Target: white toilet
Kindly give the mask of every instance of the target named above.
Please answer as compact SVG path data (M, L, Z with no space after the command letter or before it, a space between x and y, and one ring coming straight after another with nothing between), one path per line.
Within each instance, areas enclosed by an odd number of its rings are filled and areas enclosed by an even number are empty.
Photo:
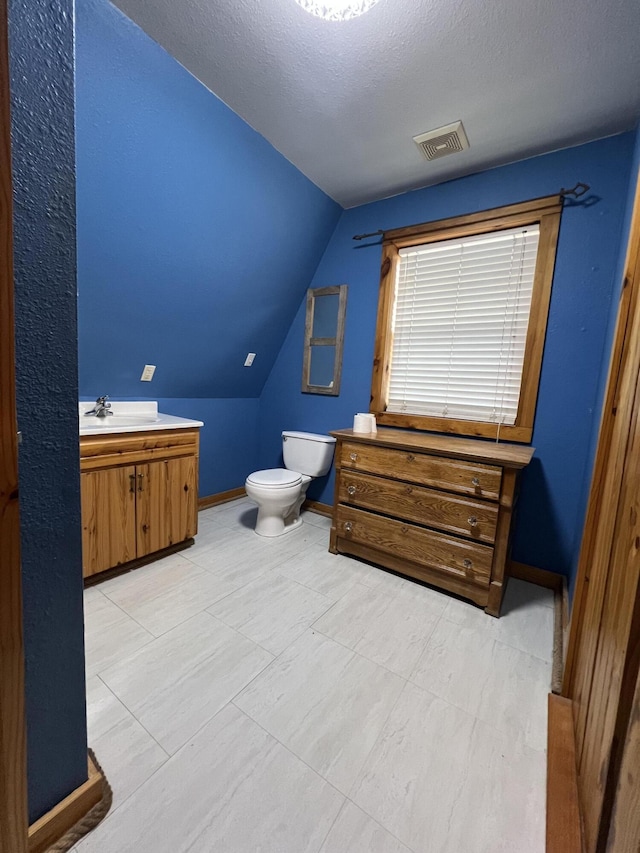
M301 525L300 510L305 498L308 486L312 479L324 475L329 471L334 456L335 438L325 435L302 432L284 431L282 435L285 468L268 469L255 472L246 477L245 487L247 495L259 505L255 532L261 536L272 537L281 535Z

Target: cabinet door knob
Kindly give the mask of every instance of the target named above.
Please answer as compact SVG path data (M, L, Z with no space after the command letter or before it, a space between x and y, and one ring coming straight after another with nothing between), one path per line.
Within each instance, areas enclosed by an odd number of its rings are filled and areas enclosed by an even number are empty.
M352 484L348 486L347 490L348 494L352 496L355 495L356 491L357 491L356 486Z
M129 475L130 483L130 493L135 493L136 488L135 490L136 475L135 474L131 474Z
M138 491L141 492L143 491L143 480L144 474L140 473L136 476L138 476Z
M344 524L344 528L345 532L349 533L353 530L353 526L352 522L345 522Z
M463 565L465 569L469 569L472 568L472 564L473 565L471 560L467 558L468 559L464 559L463 564Z
M473 477L472 480L472 485L476 487L479 487L480 485L480 481L478 477Z
M358 457L358 454L354 452L352 452L351 451L350 456L351 461L357 461Z
M468 517L468 522L470 526L474 527L476 526L478 522L477 517L473 516Z

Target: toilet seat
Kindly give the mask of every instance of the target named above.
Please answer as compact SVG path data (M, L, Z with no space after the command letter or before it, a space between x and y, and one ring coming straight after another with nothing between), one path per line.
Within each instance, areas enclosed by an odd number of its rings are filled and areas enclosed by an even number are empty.
M302 483L302 476L297 472L281 468L263 470L252 473L247 478L248 483L258 486L264 486L273 489L286 488L298 485Z

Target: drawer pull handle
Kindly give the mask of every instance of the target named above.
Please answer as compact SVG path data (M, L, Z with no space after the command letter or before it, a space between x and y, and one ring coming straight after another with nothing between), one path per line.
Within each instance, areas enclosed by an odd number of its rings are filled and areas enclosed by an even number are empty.
M472 480L472 485L476 487L479 487L480 485L480 481L478 477L474 477Z
M344 524L344 528L345 532L349 533L353 530L353 526L352 522L345 522Z
M412 487L408 486L407 486L405 490L406 494L411 495L413 491Z
M357 453L353 452L351 453L350 454L350 458L353 462L357 461L358 457Z
M472 516L468 518L468 522L470 526L474 527L477 526L478 521L476 516Z
M471 569L473 564L471 560L467 558L468 559L464 559L463 564L463 565L465 569Z
M408 454L407 459L408 462L414 462L415 460L415 456L412 454Z
M351 496L355 495L355 494L357 490L355 485L349 485L347 489L348 494Z

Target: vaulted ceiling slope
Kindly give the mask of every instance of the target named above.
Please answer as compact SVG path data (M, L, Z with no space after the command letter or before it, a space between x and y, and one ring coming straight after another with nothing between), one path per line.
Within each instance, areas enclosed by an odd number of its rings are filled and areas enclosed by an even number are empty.
M245 398L258 397L342 210L121 12L105 0L76 0L76 119L79 364L80 394L92 397L106 393L115 398ZM152 386L139 381L144 364L157 365ZM258 353L252 368L243 366L248 352Z
M640 24L640 2L628 0L382 0L364 16L340 24L313 17L290 0L119 0L116 4L328 195L347 207L633 128L640 116L640 52L636 47ZM469 150L428 163L414 145L413 135L462 119L471 145Z

